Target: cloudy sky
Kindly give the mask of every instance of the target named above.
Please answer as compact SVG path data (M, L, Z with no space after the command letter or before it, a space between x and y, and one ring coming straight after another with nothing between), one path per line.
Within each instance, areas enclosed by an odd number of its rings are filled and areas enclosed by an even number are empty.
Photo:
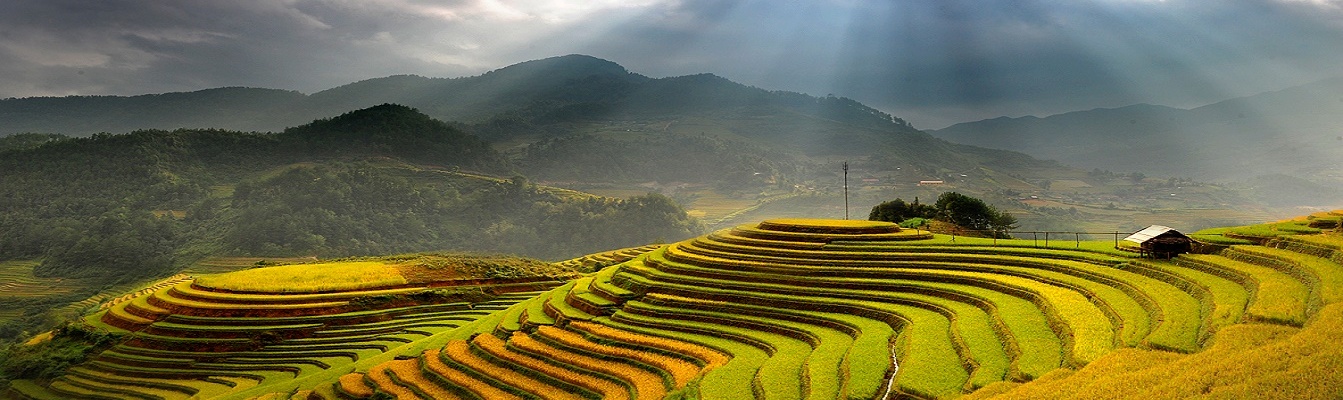
M0 97L157 93L229 86L280 88L310 93L364 79L399 74L450 77L474 75L517 62L573 53L587 54L617 62L638 73L657 78L708 72L761 88L850 97L900 116L923 128L998 116L1039 115L1144 102L1185 108L1343 75L1343 0L649 0L95 0L4 0L0 2Z

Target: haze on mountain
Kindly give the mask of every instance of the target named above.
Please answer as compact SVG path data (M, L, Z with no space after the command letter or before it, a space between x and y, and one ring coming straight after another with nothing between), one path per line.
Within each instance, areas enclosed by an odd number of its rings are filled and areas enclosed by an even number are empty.
M940 138L963 144L1019 151L1086 169L1140 172L1155 176L1186 177L1199 180L1241 182L1259 189L1265 199L1284 204L1316 198L1338 198L1343 192L1343 112L1343 76L1276 91L1222 101L1190 109L1144 104L1108 109L1096 109L1039 117L998 118L964 123L929 132Z
M1037 118L1000 119L956 126L935 132L961 141L970 135L952 135L962 128L979 133L981 147L957 146L919 131L904 120L844 97L821 97L749 87L709 73L657 79L634 73L611 61L583 55L569 55L519 63L473 77L441 78L401 75L364 80L311 94L260 88L218 88L193 92L132 96L73 96L0 100L0 133L45 132L79 135L147 129L203 128L248 131L273 131L357 109L386 103L406 105L487 141L508 154L516 170L534 179L554 181L699 182L740 190L798 183L838 156L857 160L860 170L890 174L899 170L900 181L956 178L966 171L987 167L1040 183L1068 173L1066 167L1016 153L988 150L995 147L1024 152L1076 166L1170 177L1217 179L1226 177L1228 155L1241 153L1265 132L1284 132L1285 138L1259 149L1266 157L1256 175L1291 174L1295 180L1269 180L1277 187L1292 181L1299 197L1273 202L1278 205L1311 204L1316 194L1331 198L1333 191L1316 182L1328 169L1317 154L1298 157L1303 163L1271 162L1292 147L1302 154L1328 150L1318 146L1303 149L1292 131L1319 132L1318 125L1329 119L1328 91L1288 90L1186 111L1145 105L1044 118L1067 135L995 136L981 126L1017 126ZM977 190L994 190L992 182Z
M854 99L927 129L1002 115L1048 115L1069 111L1147 103L1185 108L1306 83L1335 75L1342 64L1343 10L1338 0L1247 0L1229 1L1161 0L1022 1L984 0L846 1L829 0L765 1L638 0L466 1L438 2L397 1L155 2L116 0L96 3L38 0L8 0L0 7L0 98L78 95L136 95L241 86L316 92L357 80L399 74L444 77L477 75L504 65L564 54L589 54L612 60L653 78L708 72L752 86L823 96L830 93Z
M752 101L758 106L779 106L803 112L857 113L848 121L864 124L908 123L852 101L814 98L797 93L773 92L747 87L710 74L654 79L627 71L624 67L609 61L582 55L569 55L519 63L477 76L458 78L430 78L408 74L364 80L308 95L291 91L256 88L229 87L188 92L126 96L82 96L22 98L0 100L1 135L30 132L83 136L100 132L126 132L137 129L210 128L250 131L276 131L315 119L388 102L413 107L436 119L474 124L490 123L500 128L486 134L518 135L503 128L508 124L614 117L632 117L742 107L741 101Z
M902 120L844 97L815 97L797 93L772 91L746 86L709 74L653 79L631 72L612 62L580 54L524 62L472 77L447 79L412 76L395 76L365 80L309 95L268 89L228 88L157 95L0 99L0 118L6 121L3 133L50 132L75 135L148 129L205 128L250 131L278 131L284 127L377 104L392 103L412 107L433 118L453 122L466 131L493 142L512 140L528 143L546 141L529 149L528 157L539 160L539 152L564 150L564 144L577 140L599 140L609 147L621 142L610 135L566 136L614 124L660 123L649 129L681 135L643 135L661 141L707 133L716 140L744 141L765 152L784 152L778 158L785 164L798 155L872 154L875 148L889 148L881 157L924 166L934 175L938 168L960 169L956 162L976 163L957 153L984 151L958 147L921 133ZM607 159L623 157L631 152L676 152L692 159L719 160L713 152L696 151L705 145L682 140L675 146L652 146L608 152L590 151L572 156ZM707 163L679 163L658 165L659 176L632 176L628 178L700 181L699 176L724 174ZM530 160L518 164L526 171L561 179L565 169L536 167ZM1007 162L1030 162L1027 157L998 151L992 156ZM703 129L682 127L689 123L706 123ZM771 160L762 153L755 156L767 165ZM636 168L639 163L632 160L621 168ZM567 169L581 168L581 163L569 165ZM566 176L592 176L577 172Z

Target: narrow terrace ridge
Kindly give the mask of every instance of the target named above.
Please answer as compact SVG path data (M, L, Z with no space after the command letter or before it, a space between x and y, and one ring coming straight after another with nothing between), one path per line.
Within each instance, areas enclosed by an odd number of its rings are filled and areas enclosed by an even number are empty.
M903 230L897 224L881 221L842 220L826 219L772 219L763 221L755 226L741 226L731 229L732 233L744 237L782 242L827 243L838 241L851 241L855 242L872 241L897 241L926 239L932 237L928 232Z
M894 223L882 221L848 220L818 219L774 219L761 222L757 227L763 230L789 232L831 234L839 235L870 234L897 233L901 231L900 227Z

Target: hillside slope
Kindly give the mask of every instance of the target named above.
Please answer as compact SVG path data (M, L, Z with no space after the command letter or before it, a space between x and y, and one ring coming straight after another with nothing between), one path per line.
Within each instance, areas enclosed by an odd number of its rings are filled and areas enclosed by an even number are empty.
M1337 324L1343 293L1343 242L1334 234L1295 237L1283 230L1260 238L1262 245L1237 245L1211 254L1182 256L1172 262L1141 259L1100 241L1041 249L1029 241L951 240L866 221L774 220L722 231L668 246L561 287L449 334L444 348L428 350L418 358L385 363L313 389L320 395L365 398L386 394L442 393L487 397L566 392L582 397L661 398L667 394L710 399L885 398L889 395L919 398L954 398L984 387L987 394L1004 391L1003 381L1042 381L1020 387L1031 398L1049 398L1076 392L1075 387L1051 383L1077 369L1080 376L1142 348L1147 353L1206 360L1205 354L1229 357L1217 364L1243 373L1270 372L1248 388L1230 381L1212 384L1217 393L1259 393L1282 397L1335 392L1342 387L1325 375L1338 366L1336 351L1290 357L1296 364L1284 369L1248 359L1283 346L1312 352L1326 336L1319 333ZM1289 342L1250 352L1228 353L1225 349L1259 346L1261 342L1242 333L1262 326L1277 331L1305 329ZM1278 225L1306 233L1306 221ZM1151 387L1129 386L1124 389L1141 397ZM1229 232L1258 232L1261 228L1250 227Z
M171 270L194 258L210 254L270 256L309 255L335 256L449 249L505 251L560 258L602 249L642 244L660 237L679 238L695 233L694 222L667 199L655 196L620 200L534 185L519 177L507 179L513 168L503 156L475 137L404 106L382 105L317 121L273 135L212 130L147 131L56 141L32 149L6 151L0 162L0 258L46 258L35 272L48 277L121 276L129 271L140 276ZM612 222L636 216L664 227L636 233L616 229Z
M970 164L991 163L1001 159L1030 160L1013 153L977 150L973 154L915 130L907 122L844 97L821 97L749 87L709 74L654 79L630 72L616 63L588 56L570 55L520 63L477 76L452 79L400 76L371 79L308 95L263 89L233 88L129 97L112 96L14 99L0 100L1 135L36 132L82 136L100 132L123 132L140 129L208 128L250 131L276 131L317 119L387 103L400 104L417 109L432 118L460 123L459 128L501 146L520 147L549 140L582 141L592 154L617 154L631 142L657 144L660 139L683 143L706 136L718 142L714 146L734 148L717 158L752 172L770 172L742 158L763 159L769 170L809 169L812 156L881 157L874 169L895 169L895 164L918 167L926 175L934 175ZM607 174L602 167L578 167L549 174L552 169L529 166L555 159L555 163L591 164L580 157L548 151L544 145L527 153L520 163L530 177L561 179L576 175L607 179L663 179L646 173ZM648 153L647 163L678 166L674 161L701 148L665 147L669 154ZM681 180L711 180L696 170ZM795 171L786 179L802 180ZM749 157L733 155L741 148ZM780 174L764 174L777 181Z
M46 347L95 346L91 360L39 379L16 379L7 394L29 398L97 398L108 393L137 398L525 398L540 395L573 398L833 399L1001 397L1008 398L1181 397L1204 394L1235 397L1329 397L1343 389L1333 372L1343 364L1327 333L1343 322L1343 209L1270 224L1222 228L1193 234L1216 246L1169 260L1144 259L1108 240L1059 243L942 236L872 221L784 219L745 225L668 245L619 250L550 265L530 260L425 254L276 267L170 282L124 298L45 343L14 353L31 359ZM611 265L582 276L565 269L593 260ZM109 335L89 326L127 333Z
M1088 169L1142 172L1153 175L1188 177L1203 180L1241 180L1262 175L1285 174L1314 181L1325 186L1343 181L1343 170L1339 166L1337 154L1343 153L1343 133L1337 127L1343 123L1343 78L1335 78L1283 90L1228 100L1192 109L1181 109L1143 104L1117 108L1073 112L1043 117L998 118L958 124L931 132L937 137L965 144L1018 151Z
M216 398L246 392L286 391L306 380L334 379L357 363L389 359L408 348L428 346L435 336L531 297L574 276L577 271L528 258L440 253L424 253L269 267L194 277L181 276L102 304L99 310L84 317L80 328L65 328L51 342L5 349L6 362L0 363L0 384L21 377L5 397L77 398L113 395L165 398ZM101 332L85 336L106 338L100 343L79 343L76 332ZM52 358L68 357L64 366ZM67 353L53 357L50 348Z

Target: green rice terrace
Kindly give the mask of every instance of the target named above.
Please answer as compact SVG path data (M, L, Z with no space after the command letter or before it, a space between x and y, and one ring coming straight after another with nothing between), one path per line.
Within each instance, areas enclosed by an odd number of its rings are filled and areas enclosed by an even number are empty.
M168 282L121 298L85 320L87 324L125 334L122 340L55 379L14 381L7 395L19 398L177 399L182 398L620 399L1157 398L1338 398L1343 395L1343 349L1335 344L1343 322L1343 214L1342 210L1274 223L1195 232L1196 252L1165 260L1142 258L1110 241L1056 242L1041 248L1036 241L943 236L884 222L782 219L739 226L673 244L617 250L558 263L541 276L464 280L411 259L376 259L253 269Z

